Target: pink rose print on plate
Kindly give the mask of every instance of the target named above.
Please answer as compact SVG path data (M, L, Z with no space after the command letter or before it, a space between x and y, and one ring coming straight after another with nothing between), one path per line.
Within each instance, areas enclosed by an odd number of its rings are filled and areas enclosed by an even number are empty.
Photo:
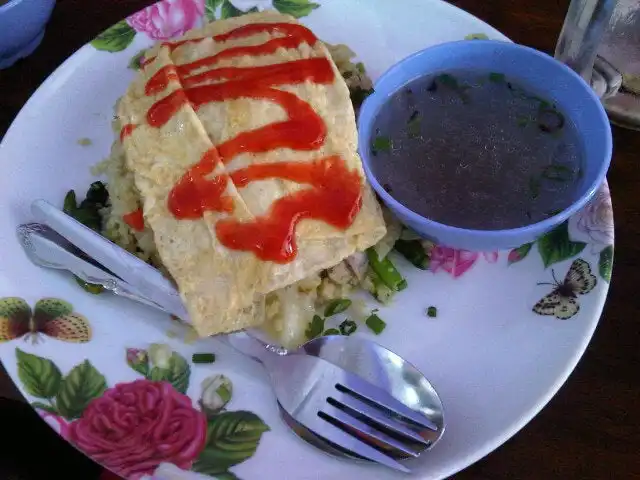
M614 228L613 211L609 189L608 185L605 183L586 206L569 220L569 229L573 240L586 242L592 244L592 251L596 252L600 250L604 247L614 243Z
M434 273L443 270L450 274L456 279L466 272L482 257L490 263L495 263L498 259L498 252L485 252L481 253L464 250L458 250L448 247L436 245L430 249L430 268Z
M109 389L100 397L91 402L78 420L68 424L66 438L93 459L125 478L138 480L147 475L152 475L159 465L166 462L171 463L182 469L188 470L204 447L206 439L206 417L192 406L190 398L178 392L167 382L155 382L144 379L128 383L121 383Z
M126 18L126 22L137 32L143 32L151 38L157 40L162 40L169 39L184 34L186 31L199 25L201 19L204 13L204 0L162 0Z

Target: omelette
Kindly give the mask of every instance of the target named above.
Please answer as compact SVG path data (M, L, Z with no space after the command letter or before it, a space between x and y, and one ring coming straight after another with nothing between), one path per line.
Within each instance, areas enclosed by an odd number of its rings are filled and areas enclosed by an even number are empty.
M198 335L205 336L260 326L266 321L269 295L309 279L376 244L387 232L380 207L366 180L358 154L355 116L347 86L325 46L313 33L292 17L273 11L265 11L210 23L175 40L159 43L146 53L144 66L119 102L117 112L125 166L138 194L144 224L150 228L162 264L176 284Z

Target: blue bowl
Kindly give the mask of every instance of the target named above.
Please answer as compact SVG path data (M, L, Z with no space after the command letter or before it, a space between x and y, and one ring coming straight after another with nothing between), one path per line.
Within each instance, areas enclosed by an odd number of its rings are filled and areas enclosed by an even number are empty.
M599 99L584 80L568 67L545 54L533 49L508 42L485 40L466 40L437 45L418 52L400 61L381 76L374 86L375 92L366 99L361 108L358 120L359 150L367 177L380 198L402 222L422 236L442 245L474 251L483 251L514 248L532 241L566 220L584 206L595 193L604 180L609 167L612 153L612 138L610 125L605 111ZM517 228L502 230L475 230L460 228L436 222L414 212L399 202L382 187L373 173L371 148L375 120L381 108L389 98L408 83L421 77L458 69L470 69L489 72L496 71L535 87L535 93L553 100L559 108L576 126L584 146L584 170L578 195L574 203L556 215L540 222Z
M0 7L0 69L9 67L19 59L28 56L35 50L43 39L45 26L49 19L56 0L10 0Z

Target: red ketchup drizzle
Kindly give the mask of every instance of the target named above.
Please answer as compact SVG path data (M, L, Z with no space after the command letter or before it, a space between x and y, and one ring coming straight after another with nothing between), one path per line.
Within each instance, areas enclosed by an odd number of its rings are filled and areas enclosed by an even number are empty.
M140 232L144 230L144 220L142 208L138 208L138 209L123 216L123 219L125 223L135 230Z
M164 66L150 78L145 87L146 95L155 95L165 90L171 81L180 82L180 88L154 103L147 113L147 120L150 126L158 128L166 124L183 106L190 105L196 110L207 103L244 98L263 100L278 104L287 114L287 119L241 133L205 152L201 160L187 171L171 190L168 200L168 209L177 219L199 219L207 211L233 213L233 200L226 192L230 178L237 188L242 188L254 181L272 178L283 179L310 186L273 201L268 213L247 222L241 222L233 218L224 218L217 221L215 229L219 241L228 248L253 252L259 259L281 263L291 262L296 256L295 227L303 219L315 219L340 229L347 229L353 222L362 204L360 172L350 169L340 156L329 156L309 162L286 162L255 164L233 172L210 176L219 165L229 162L240 153L265 153L278 148L306 151L317 150L324 144L327 132L325 123L309 104L292 93L274 88L283 85L292 85L308 82L327 84L334 81L335 75L329 60L323 57L297 60L279 64L254 67L223 67L192 73L215 64L221 59L244 55L261 55L273 53L280 48L297 48L302 42L313 46L317 40L313 33L301 25L285 23L248 24L213 38L217 43L265 32L283 35L259 45L229 48L209 57L188 64ZM188 42L197 42L204 39L191 39L162 45L172 50Z
M120 141L123 142L126 137L130 135L137 126L137 125L129 123L123 126L120 132Z

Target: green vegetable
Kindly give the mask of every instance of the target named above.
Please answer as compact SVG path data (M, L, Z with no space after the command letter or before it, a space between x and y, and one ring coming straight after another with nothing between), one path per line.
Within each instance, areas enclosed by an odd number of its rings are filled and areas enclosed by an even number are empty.
M366 98L375 91L372 89L364 89L360 87L356 87L350 90L350 94L351 100L355 110L358 110L361 105Z
M433 318L437 317L437 308L434 306L430 306L429 308L428 306L427 313L426 311L428 317Z
M390 152L392 148L392 144L391 140L387 137L381 136L377 136L374 140L372 146L372 150L375 154L379 151L386 152L386 153Z
M75 191L73 190L68 191L63 202L63 212L72 217L81 223L99 233L102 226L102 217L100 211L107 206L109 197L108 191L102 182L97 181L91 184L84 199L78 206ZM101 294L105 289L102 285L89 283L74 275L74 277L77 283L86 291L92 294Z
M193 363L204 364L210 364L215 362L216 358L215 354L211 353L196 353L192 355L192 361Z
M491 72L489 75L489 79L491 82L498 83L505 83L505 75L501 73Z
M365 72L365 67L363 63L362 62L358 62L357 64L356 62L356 68L360 74L364 74Z
M69 190L65 196L63 204L63 212L72 217L77 207L77 202L75 192L74 190Z
M451 88L457 90L459 89L459 85L457 79L453 76L449 74L441 74L436 77L436 80L440 82L443 85Z
M90 205L94 206L98 206L101 208L105 207L108 201L109 197L108 191L103 183L99 181L91 183L84 200L80 203L80 208L84 208Z
M373 313L366 319L365 323L374 334L380 335L386 327L386 323L377 315Z
M310 340L317 337L321 335L324 329L324 325L325 321L323 318L318 315L314 315L305 332L306 337Z
M339 326L339 330L342 335L348 336L352 334L357 330L357 326L356 322L347 319L342 322Z
M573 171L569 168L563 165L552 164L545 167L542 174L542 177L548 180L555 181L563 182L571 180L573 176Z
M471 40L480 39L484 40L489 38L486 34L482 33L476 33L474 34L470 34L465 36L464 39L467 40Z
M79 286L89 293L96 295L101 293L105 290L102 285L89 283L74 275L75 280Z
M326 306L324 312L325 317L330 317L337 314L341 313L348 309L352 302L350 299L336 299L329 302Z
M548 102L540 101L540 105L538 111L538 127L542 132L549 133L558 133L563 127L565 123L565 117L553 107L548 104Z
M466 92L469 87L464 85L460 85L455 77L449 74L441 74L436 77L436 81L444 86L453 90L459 95L463 103L467 104L470 100ZM434 83L427 89L430 91L435 91L438 86Z
M391 289L370 269L369 269L362 285L369 292L380 302L388 305L395 294L395 291Z
M101 210L107 206L109 198L108 192L105 186L102 182L98 181L91 184L87 192L85 199L77 206L76 193L71 189L66 195L64 200L63 211L84 225L99 233L102 226L102 221Z
M409 118L407 125L407 129L409 138L416 138L420 136L421 128L421 118L419 112L416 110L414 110Z
M403 282L406 285L406 282L400 273L396 268L388 256L381 260L378 257L376 250L372 246L366 251L370 267L373 271L391 290L398 291L403 289Z
M334 328L331 328L324 331L323 336L337 335L341 335L340 331L338 329Z
M540 180L538 177L532 176L529 181L529 187L530 193L533 199L535 199L539 196L540 192Z
M397 289L399 291L406 289L408 286L408 282L403 278L401 282L398 284Z
M393 247L410 262L419 269L427 270L429 267L430 260L425 251L420 240L408 240L398 239Z

